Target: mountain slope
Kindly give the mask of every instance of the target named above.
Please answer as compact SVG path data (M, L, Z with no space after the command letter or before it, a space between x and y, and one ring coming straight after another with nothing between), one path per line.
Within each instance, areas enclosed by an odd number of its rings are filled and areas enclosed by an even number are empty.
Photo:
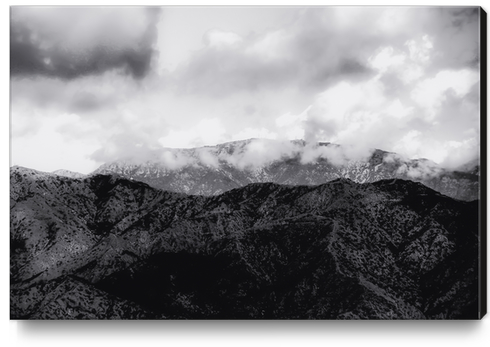
M54 174L61 176L73 178L84 178L85 176L86 175L76 172L75 172L68 170L63 169L59 169L52 172Z
M401 180L385 180L374 183L360 184L342 178L319 186L288 186L269 183L248 185L217 196L191 196L157 190L145 184L116 177L99 175L78 179L47 175L23 168L12 168L11 176L11 318L43 318L165 318L404 319L450 319L478 317L478 202L462 202L442 195L418 183ZM56 298L50 299L45 295L56 290Z
M155 188L189 194L210 195L217 195L234 188L241 187L251 183L270 182L294 185L318 185L340 178L347 178L359 183L373 182L384 179L398 178L419 182L445 195L462 200L471 201L479 198L479 177L472 169L464 172L448 171L427 160L406 160L395 154L379 150L373 150L356 157L349 152L349 148L327 143L320 143L314 147L302 141L282 142L252 139L245 141L239 141L208 147L189 149L167 149L163 158L143 163L123 162L106 163L96 170L93 174L116 174L122 177L147 183Z

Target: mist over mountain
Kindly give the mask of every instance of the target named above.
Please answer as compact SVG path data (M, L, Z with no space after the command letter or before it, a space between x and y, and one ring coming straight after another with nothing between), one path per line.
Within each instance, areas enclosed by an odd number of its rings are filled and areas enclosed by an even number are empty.
M128 159L105 164L95 170L93 174L117 174L125 178L144 182L155 188L190 194L215 195L252 183L269 182L294 185L316 185L328 182L338 178L347 178L359 183L374 182L383 179L399 178L419 182L443 194L457 199L469 201L479 199L479 161L475 160L456 171L447 170L426 159L407 159L398 154L376 149L342 146L323 142L311 144L301 140L291 141L281 141L261 139L250 139L205 147L186 149L166 149L161 153L156 153L141 160Z
M273 183L255 183L212 196L196 196L160 190L141 182L108 175L93 175L82 178L71 178L14 166L10 171L10 221L11 319L201 319L206 318L277 319L474 319L481 316L478 310L478 201L466 202L447 197L419 183L398 179L393 179L361 184L342 178L319 185L281 185Z

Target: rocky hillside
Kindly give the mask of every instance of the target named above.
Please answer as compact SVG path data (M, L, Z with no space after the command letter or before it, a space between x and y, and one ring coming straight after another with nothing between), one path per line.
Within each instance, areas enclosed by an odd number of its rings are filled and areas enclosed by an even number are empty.
M455 319L478 318L478 202L459 201L442 195L418 183L401 180L384 180L373 183L359 184L347 179L339 179L317 186L291 186L268 183L252 184L214 196L192 196L155 189L146 184L113 176L97 175L76 179L16 167L11 169L10 215L11 319L133 319L236 318L273 319Z
M396 154L374 149L361 157L353 159L347 148L327 143L320 143L315 146L309 146L303 141L281 142L253 139L222 144L217 146L189 149L168 149L161 158L141 163L119 161L102 165L93 174L116 174L128 179L144 182L155 188L188 194L215 195L252 183L270 182L291 185L318 185L340 178L347 178L358 183L374 182L379 180L397 178L419 182L443 194L460 200L471 201L479 198L479 178L473 162L470 170L448 171L427 160L406 160Z

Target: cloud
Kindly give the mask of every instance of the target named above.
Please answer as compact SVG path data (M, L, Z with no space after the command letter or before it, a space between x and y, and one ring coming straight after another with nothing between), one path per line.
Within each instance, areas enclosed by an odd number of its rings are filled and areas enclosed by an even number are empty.
M99 147L99 143L94 139L90 137L85 137L80 139L70 136L66 136L64 129L71 129L79 134L91 130L78 123L78 116L71 114L61 114L63 115L53 116L39 121L40 117L34 117L33 119L17 117L13 119L12 126L13 134L10 148L14 162L19 163L27 162L35 169L48 172L68 167L75 172L88 173L96 168L97 164L89 158L89 153L96 151ZM15 133L19 130L18 125L18 121L25 121L35 123L35 130L28 135L20 136ZM57 160L49 160L55 155Z
M477 68L479 46L478 41L478 9L436 8L342 8L318 8L302 9L292 25L260 34L241 37L234 33L215 30L208 32L203 40L207 45L188 60L178 71L177 80L183 91L220 96L229 95L243 90L256 91L271 88L294 87L318 92L340 81L362 81L373 76L375 70L388 69L391 64L406 69L400 77L406 84L414 80L425 71L431 73L441 69Z
M219 119L215 118L208 119L204 118L192 127L186 127L180 130L171 129L167 135L158 139L158 142L164 147L189 148L215 144L215 140L223 140L225 132L225 130Z
M208 47L217 48L217 49L224 48L232 46L237 46L244 40L240 36L235 33L231 32L224 31L217 29L213 29L205 33L203 40Z
M467 94L472 86L479 81L479 72L467 69L460 70L445 70L438 72L435 77L425 79L418 83L411 93L411 98L421 106L428 110L431 117L435 115L436 109L440 107L442 102L446 99L446 91L450 90L456 94L455 97L461 97Z
M167 168L171 170L177 170L188 165L192 165L196 163L196 159L190 156L184 152L179 151L163 150L160 156L160 163L164 165ZM207 164L211 161L207 160Z
M299 114L295 115L289 112L280 116L276 118L275 122L279 132L281 136L287 139L304 139L305 137L304 121L307 119L307 115L310 110L312 106L311 104L306 110Z
M125 161L142 163L151 160L159 159L158 158L160 151L150 147L145 142L141 142L142 139L136 136L132 136L130 137L125 134L117 134L110 136L101 148L93 152L90 158L95 161L103 163L120 160Z
M137 160L154 158L154 152L162 146L156 141L169 131L168 124L153 103L146 102L148 97L144 90L151 85L151 78L137 83L131 83L134 77L120 74L115 71L108 71L103 74L78 77L76 81L40 76L29 78L17 78L11 81L12 99L11 107L12 121L12 135L23 144L24 150L18 146L12 157L19 165L30 166L23 161L28 159L28 154L37 152L36 148L42 148L39 142L52 143L55 139L59 144L50 146L50 150L43 155L48 166L50 162L59 162L52 170L71 164L72 170L86 173L102 163L119 159L128 160L133 157ZM73 165L71 160L57 161L67 148L73 147L71 143L78 143L74 156L84 156L78 161L88 166L83 171L79 165ZM53 127L48 131L44 130L46 126ZM50 137L43 140L43 136Z
M219 166L219 160L217 156L208 148L199 148L195 151L197 151L198 158L200 162L206 166L210 166L216 168L220 167Z
M433 21L428 20L427 25L431 35L435 38L433 42L433 50L438 53L433 56L432 61L432 70L447 69L458 69L467 67L475 69L479 68L480 57L479 30L479 7L467 7L465 8L449 7L443 8L434 8Z
M263 88L272 88L287 82L294 78L295 72L295 66L286 60L270 62L263 60L259 57L250 57L232 49L223 49L219 50L212 48L208 48L201 51L193 57L187 65L176 70L177 75L176 79L179 91L189 93L206 94L212 96L219 97L226 96L233 92L245 90L250 91L256 91Z
M390 30L381 31L370 51L360 49L361 56L365 54L367 65L375 74L361 80L344 80L333 83L316 95L314 102L304 111L307 118L292 122L287 125L304 129L305 139L310 143L325 141L341 144L351 149L350 158L366 156L368 148L377 148L399 152L410 158L427 157L446 167L453 168L479 156L479 114L479 71L470 53L478 49L476 25L478 20L474 10L462 11L446 8L439 9L398 11L347 11L339 20L344 31L364 29L362 23L368 18L381 18L352 41L364 37L368 42L375 28L390 26ZM450 48L449 41L457 40L467 37L462 49ZM413 22L417 18L424 25L404 27ZM359 20L359 25L351 25L353 20ZM341 155L332 158L341 160ZM313 156L320 155L312 151Z
M352 83L342 82L319 94L313 104L308 108L306 120L297 123L297 126L304 126L306 140L310 143L325 141L341 144L352 151L348 156L353 159L358 153L361 158L369 153L365 151L370 148L377 148L394 151L411 158L429 158L449 168L453 168L479 156L479 134L480 124L479 120L480 110L477 96L479 92L478 74L471 70L464 69L455 71L445 70L440 72L433 78L420 78L411 91L407 88L401 98L394 99L387 90L381 74L361 83Z
M300 19L292 26L261 34L241 37L234 33L215 30L209 32L204 36L205 47L199 51L177 70L177 81L182 91L193 93L203 93L215 96L225 96L242 90L255 91L272 88L282 88L292 86L317 90L334 80L342 78L354 78L367 76L372 71L358 57L353 48L346 50L347 44L339 50L338 44L343 33L335 30L322 16L328 16L332 10L312 9L304 11Z
M381 115L376 111L381 110L390 104L390 100L385 99L383 95L384 87L377 77L361 83L341 82L333 86L317 96L316 100L307 113L307 118L305 122L305 141L310 142L327 141L349 145L359 144L362 146L371 145L365 141L369 139L362 135L367 132L375 123L379 123ZM371 139L371 141L376 141L376 139Z
M92 111L97 110L104 106L108 102L104 98L97 95L92 92L88 91L77 91L72 97L71 102L70 109L76 112L83 113Z
M244 144L242 148L232 153L220 153L219 159L235 166L240 169L253 169L258 168L284 158L290 158L297 154L299 150L296 144L289 141L280 141L268 139L253 139Z
M159 15L159 8L120 8L50 7L12 7L11 13L10 56L11 76L40 75L56 77L64 79L72 79L87 75L100 74L108 70L118 69L138 79L144 77L150 69L155 52L152 46L156 39L156 25Z
M214 28L203 32L201 47L197 47L178 68L170 72L152 70L152 61L160 54L154 46L159 10L144 8L54 8L14 7L11 13L11 91L12 133L31 149L45 131L43 124L51 124L60 117L66 117L66 122L58 122L53 129L61 149L67 141L89 142L86 155L93 161L102 162L131 158L137 161L159 158L175 169L199 159L187 158L185 152L174 158L164 152L164 147L196 147L255 137L283 140L304 139L309 143L301 149L258 142L231 163L244 167L300 154L305 163L322 156L335 164L366 157L372 148L395 151L408 158L425 157L452 168L479 155L480 110L478 8L374 8L356 7L298 8L295 20L281 27L272 27L257 33ZM206 165L216 166L216 160L205 151L198 155ZM343 149L316 146L318 140L341 144Z
M157 94L161 89L155 87L155 76L148 76L143 80L135 81L131 75L124 75L112 69L98 75L80 76L74 80L68 80L39 75L30 77L18 76L11 78L11 108L12 118L21 118L27 116L33 118L45 118L54 115L75 113L81 115L84 120L95 121L105 127L112 122L118 122L118 116L123 109L131 109L140 114L148 114L148 109L154 106L145 101L149 97L148 90L153 90Z
M444 171L442 168L431 161L427 160L419 160L415 162L408 161L400 165L396 173L399 175L405 175L412 179L426 179L437 176Z

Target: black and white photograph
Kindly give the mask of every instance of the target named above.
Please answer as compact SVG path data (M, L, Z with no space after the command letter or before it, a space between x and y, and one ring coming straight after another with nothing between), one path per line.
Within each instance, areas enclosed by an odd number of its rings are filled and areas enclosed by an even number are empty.
M486 104L486 11L478 6L10 6L10 276L10 320L481 320L486 313L486 165Z

